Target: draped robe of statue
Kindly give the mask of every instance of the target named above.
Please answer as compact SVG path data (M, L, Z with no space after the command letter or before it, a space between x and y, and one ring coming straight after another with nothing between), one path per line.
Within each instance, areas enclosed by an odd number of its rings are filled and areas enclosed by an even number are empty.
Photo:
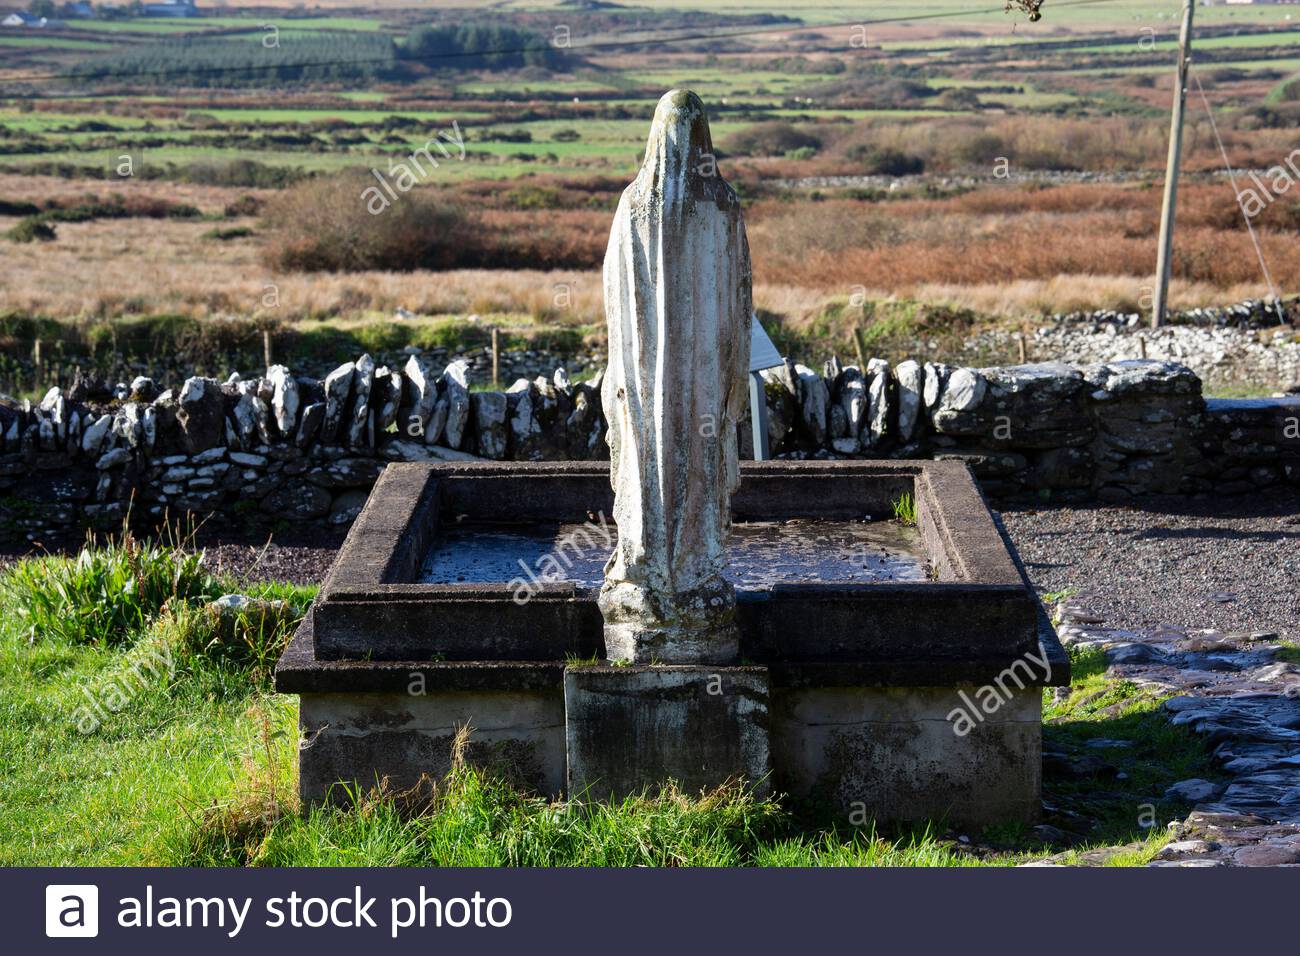
M734 661L738 653L734 588L721 577L730 525L730 500L739 483L736 427L746 408L752 293L750 256L738 197L718 173L703 103L690 91L671 91L659 101L640 174L621 196L604 262L604 293L609 339L609 365L602 384L602 401L607 417L618 542L607 566L600 598L608 659L638 662L723 664Z

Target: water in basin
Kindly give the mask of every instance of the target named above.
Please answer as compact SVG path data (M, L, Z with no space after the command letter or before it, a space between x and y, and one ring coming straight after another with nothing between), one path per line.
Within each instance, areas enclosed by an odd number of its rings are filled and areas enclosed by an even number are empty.
M760 590L781 584L836 584L928 581L928 567L917 530L894 522L796 519L734 523L728 545L728 566L723 575L742 591ZM425 583L452 583L496 584L520 580L531 584L570 582L581 588L598 589L603 582L603 568L618 538L612 523L511 525L466 521L445 524L424 560L418 580Z

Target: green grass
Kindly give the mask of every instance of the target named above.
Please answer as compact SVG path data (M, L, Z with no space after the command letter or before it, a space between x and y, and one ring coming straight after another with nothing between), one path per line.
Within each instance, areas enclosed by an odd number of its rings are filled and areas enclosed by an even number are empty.
M135 864L170 862L210 806L226 804L247 785L245 757L296 737L296 709L289 700L269 695L269 664L278 654L290 625L311 597L308 590L283 586L241 587L254 596L292 602L279 620L247 617L222 623L182 581L169 594L147 582L126 596L99 591L110 578L104 567L131 568L160 584L168 575L138 558L125 558L126 542L112 551L87 551L88 559L50 557L20 562L0 580L0 804L5 808L0 829L0 865ZM30 606L42 578L62 582L60 601L75 599L71 625L60 625ZM202 597L239 585L203 579ZM188 569L190 558L171 553L166 564ZM121 629L106 636L95 628L111 619ZM96 618L83 605L93 599L106 606Z
M107 48L103 41L72 39L34 35L0 35L0 46L27 47L49 49L89 51L101 51Z
M892 509L895 520L904 526L914 527L917 522L917 515L915 497L910 493L904 493L892 502Z
M103 646L129 641L148 625L169 599L189 600L207 595L215 589L196 554L140 541L128 534L101 547L84 547L75 558L43 557L20 562L0 580L0 596L13 610L18 627L31 641L50 640L66 644L93 644Z
M813 829L779 803L733 788L691 798L671 789L614 806L576 801L558 804L524 795L467 767L458 767L412 815L409 801L384 793L356 793L353 808L298 811L294 794L298 710L293 699L270 694L267 661L242 652L198 603L174 597L147 624L124 629L123 639L93 645L13 624L21 588L9 587L0 596L0 685L5 689L0 711L0 865L717 865L972 865L973 859L923 830L881 838L869 832ZM312 594L310 589L244 585L240 590L267 598L290 600L299 614ZM278 625L272 646L278 653L287 629Z
M1283 645L1278 651L1275 656L1275 660L1280 662L1289 663L1300 664L1300 646Z
M460 766L449 774L415 814L401 812L398 802L382 794L353 794L357 805L350 809L315 809L306 814L284 814L270 821L250 806L210 815L190 845L177 848L189 865L335 866L340 865L424 866L973 866L976 862L923 833L886 840L868 832L807 834L774 800L759 799L736 787L690 798L672 789L611 804L572 801L558 804L522 794L471 769Z
M417 795L352 791L342 807L299 810L296 800L297 707L294 700L269 693L269 671L313 589L214 580L173 551L120 542L76 557L25 559L0 577L0 712L0 865L121 865L898 866L1012 865L1052 850L1018 827L989 830L981 838L998 851L978 858L930 826L885 832L832 825L812 808L730 787L708 794L684 795L671 787L612 805L582 801L552 802L517 792L501 781L455 761L451 775ZM1104 658L1095 654L1074 654L1074 691L1061 702L1048 692L1044 706L1048 747L1084 754L1095 739L1128 741L1128 747L1103 753L1124 778L1045 780L1050 802L1097 821L1072 859L1095 847L1111 847L1109 866L1148 861L1165 839L1161 823L1183 810L1158 798L1171 781L1212 774L1203 743L1163 720L1157 696L1106 675ZM229 589L284 603L230 622L203 607L205 599ZM124 599L110 587L128 568L142 581ZM36 594L47 581L54 598ZM89 615L83 604L105 605Z

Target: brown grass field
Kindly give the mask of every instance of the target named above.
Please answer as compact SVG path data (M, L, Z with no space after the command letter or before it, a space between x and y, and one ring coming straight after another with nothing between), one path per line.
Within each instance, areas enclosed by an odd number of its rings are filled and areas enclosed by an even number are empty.
M795 322L855 293L945 302L1015 319L1084 307L1139 309L1152 281L1160 192L1146 184L1047 187L995 186L944 199L757 201L747 213L759 307ZM585 325L600 323L599 265L613 208L609 209L522 211L487 207L469 224L520 252L520 262L490 270L318 273L285 272L274 268L261 222L255 217L226 219L221 228L250 228L254 235L222 241L208 237L212 222L128 219L59 224L56 242L7 245L2 308L37 315L100 319L122 314L256 315L285 322L391 313L399 307L424 315L513 315L520 320ZM1256 258L1227 182L1190 183L1181 194L1174 302L1177 306L1210 305L1266 292ZM0 195L16 198L26 194L75 202L89 193L103 200L117 193L147 193L216 213L250 191L162 183L129 183L125 188L24 177L0 177ZM1259 234L1276 282L1290 288L1300 280L1299 206L1282 198L1260 217ZM572 268L547 268L546 259L560 249L577 261ZM0 218L0 231L17 221Z

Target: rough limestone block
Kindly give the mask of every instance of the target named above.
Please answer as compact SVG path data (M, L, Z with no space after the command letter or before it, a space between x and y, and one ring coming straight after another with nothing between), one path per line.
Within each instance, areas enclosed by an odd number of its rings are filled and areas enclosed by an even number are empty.
M925 386L924 368L915 361L908 360L898 364L894 371L898 387L898 420L900 441L906 442L911 441L916 429L922 405L922 397Z
M765 667L655 666L618 667L600 665L566 667L564 682L568 788L571 797L619 798L672 779L688 794L743 777L761 793L768 793L771 762L768 727L769 676Z
M196 454L221 443L224 419L223 404L224 400L218 383L212 379L193 377L187 380L182 387L178 401L177 421L181 429L185 451L190 454Z
M352 382L353 403L350 419L347 423L347 443L354 448L374 445L374 414L370 404L375 381L375 363L369 355L365 354L358 359L354 367Z
M267 380L272 388L272 399L271 406L279 434L287 437L292 435L297 421L300 398L298 384L287 367L280 365L273 365L268 369Z
M1041 687L1019 687L1010 679L996 700L976 687L913 688L825 687L777 690L772 701L772 749L780 790L823 803L851 822L943 819L968 826L1014 821L1035 822L1040 811L1041 755Z
M441 381L443 395L447 402L447 409L443 432L445 446L454 449L460 449L464 436L466 426L469 420L471 404L468 382L468 368L463 359L449 364L444 371Z
M496 460L505 459L508 448L508 438L506 422L508 411L508 400L505 394L497 392L478 392L471 395L475 427L478 439L478 453L483 457Z
M399 419L399 429L405 436L416 437L424 436L428 443L435 443L440 434L428 439L429 425L434 408L438 401L438 387L432 360L422 355L411 355L404 368L405 384L404 406Z
M346 362L328 374L322 384L325 395L325 410L320 430L321 441L326 444L333 443L338 435L339 428L343 420L352 386L356 363Z

